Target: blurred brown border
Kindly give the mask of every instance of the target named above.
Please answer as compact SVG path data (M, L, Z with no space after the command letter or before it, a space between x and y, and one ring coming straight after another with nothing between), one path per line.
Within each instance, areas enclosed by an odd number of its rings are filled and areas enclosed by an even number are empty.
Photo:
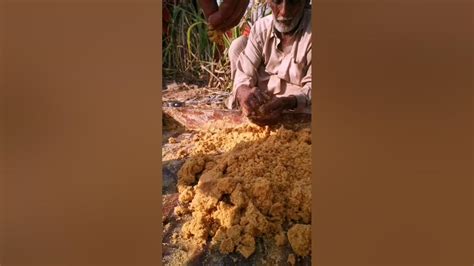
M314 260L317 265L470 265L474 264L473 251L472 187L473 167L472 155L473 43L473 1L392 1L320 0L314 1L314 87L313 161L315 181L313 185L313 248Z
M472 101L473 45L471 1L314 1L314 115L313 260L319 265L470 265L474 262L472 236ZM0 235L0 242L7 243L3 265L160 265L161 243L161 118L160 114L161 62L161 1L78 1L9 1L0 19L7 22L4 32L0 22L0 36L7 37L0 53L0 71L6 70L5 80L1 79L2 113L5 117L0 151L9 153L7 164L1 166L2 176L8 169L8 178L1 186L0 199L6 199L6 235Z
M5 34L4 36L5 28L5 11L4 0L0 0L0 264L2 263L4 258L5 238L4 232L5 220L5 209L6 191L5 187L6 175L6 169L5 171L6 163L5 134L5 121L4 117L6 113L5 104L5 79L4 75L5 71L5 57L4 52Z
M6 249L4 265L160 265L161 257L161 121L160 110L161 92L161 1L8 1L7 6L6 48L7 78L7 148L8 156Z

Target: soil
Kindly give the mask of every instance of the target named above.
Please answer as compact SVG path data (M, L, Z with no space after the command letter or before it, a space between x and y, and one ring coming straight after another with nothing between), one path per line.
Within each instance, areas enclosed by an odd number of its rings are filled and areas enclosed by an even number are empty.
M178 107L188 106L201 107L205 107L219 109L225 109L225 100L229 97L230 93L229 92L225 92L217 88L201 87L197 85L189 85L186 83L169 83L166 87L166 89L162 91L163 106Z

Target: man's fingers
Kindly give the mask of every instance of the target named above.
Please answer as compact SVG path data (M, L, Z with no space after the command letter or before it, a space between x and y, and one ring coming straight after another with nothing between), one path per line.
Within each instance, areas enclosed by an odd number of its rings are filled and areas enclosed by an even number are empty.
M264 122L267 124L274 124L278 122L279 115L277 114L274 114L270 115L266 117L265 118Z
M263 96L259 93L255 93L254 92L253 97L258 105L259 106L264 104L265 102L265 100Z
M272 100L272 97L270 93L266 91L264 91L260 93L262 94L262 95L266 101L268 101Z
M257 116L251 117L251 121L259 125L270 125L275 124L278 122L280 115L281 114L277 112L262 116Z
M246 100L241 106L242 112L244 116L248 116L252 111L252 109L248 102L248 100Z
M252 96L255 97L256 100L258 104L258 108L259 107L264 104L268 102L268 101L272 98L267 95L265 91L263 91L256 87L255 86L252 90Z
M280 111L281 107L281 100L280 102L279 98L275 98L269 102L268 103L264 105L263 110L264 113L270 113L278 111Z
M247 108L242 108L243 115L247 117L250 117L255 115L255 113L254 109L253 109L249 107Z
M249 106L252 110L253 111L259 107L260 105L258 101L255 97L249 97L248 103L249 101Z
M271 113L271 112L274 108L273 109L273 105L272 103L269 103L265 104L262 108L262 113L267 114Z
M249 111L246 109L248 108L242 107L242 114L247 117L249 115Z
M253 112L255 108L254 107L255 103L253 102L251 98L247 98L243 103L242 106L242 110L245 110L244 114L246 115L251 113Z

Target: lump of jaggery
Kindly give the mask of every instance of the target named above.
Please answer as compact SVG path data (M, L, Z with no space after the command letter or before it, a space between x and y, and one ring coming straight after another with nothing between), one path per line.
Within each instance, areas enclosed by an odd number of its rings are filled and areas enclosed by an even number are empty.
M243 215L240 220L240 225L244 226L244 230L248 233L253 236L259 236L263 234L268 232L271 228L270 222L267 219L255 206L252 202L249 202L245 211Z
M275 235L275 241L277 246L283 246L286 242L286 237L284 233L282 232L278 233L280 234Z
M228 228L238 223L239 221L239 211L238 207L225 203L221 201L218 205L217 210L212 213L212 218L220 224L220 226L224 226L224 227Z
M246 205L248 201L247 196L246 196L244 191L243 190L242 185L238 184L232 193L231 192L230 199L231 203L236 206L241 208L246 206Z
M246 258L250 257L255 251L256 245L254 237L248 234L245 234L242 238L239 245L238 244L237 250Z
M184 185L181 189L180 193L178 197L179 202L182 203L186 203L192 201L192 200L194 197L194 189L192 186L188 186L184 187Z
M293 227L288 230L288 239L291 246L293 250L297 255L302 256L306 256L310 254L311 250L311 227L310 225L300 224L295 224Z
M220 249L221 253L226 254L228 254L234 251L235 247L235 245L231 238L227 238L223 240L220 245Z
M182 236L187 239L192 239L195 246L195 248L202 248L206 244L206 240L209 234L209 225L210 221L208 217L202 213L198 213L194 212L193 215L193 219L183 225L182 232Z
M291 265L295 265L296 263L296 258L294 254L289 254L288 257L287 262Z
M204 168L206 163L203 157L194 157L196 158L191 158L185 162L181 168L178 172L178 190L181 194L181 190L185 189L188 186L193 185L196 181L196 175L203 171Z

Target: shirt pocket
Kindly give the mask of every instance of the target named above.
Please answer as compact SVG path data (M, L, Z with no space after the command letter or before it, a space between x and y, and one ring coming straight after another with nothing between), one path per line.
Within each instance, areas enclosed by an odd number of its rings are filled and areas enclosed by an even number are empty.
M306 74L307 69L306 62L306 58L301 62L296 62L292 61L289 68L289 78L290 83L301 86L301 82L304 77Z

